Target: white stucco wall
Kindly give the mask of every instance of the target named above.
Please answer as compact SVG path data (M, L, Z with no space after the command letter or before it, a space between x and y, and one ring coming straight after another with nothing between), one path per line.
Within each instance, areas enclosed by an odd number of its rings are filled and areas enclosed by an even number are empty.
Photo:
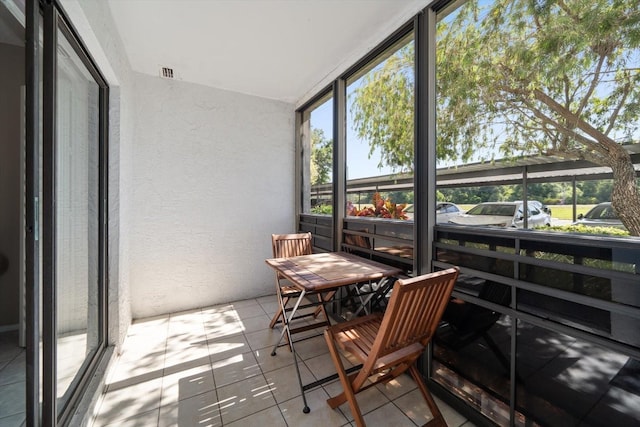
M177 81L164 80L132 72L106 2L98 0L64 0L63 4L110 86L109 268L110 290L109 300L110 342L119 345L122 341L131 319L272 293L273 277L263 260L270 255L270 233L294 231L294 105Z
M271 254L270 233L294 231L294 105L188 83L135 73L135 140L133 145L132 196L130 251L131 306L134 319L273 293L273 274L263 262Z

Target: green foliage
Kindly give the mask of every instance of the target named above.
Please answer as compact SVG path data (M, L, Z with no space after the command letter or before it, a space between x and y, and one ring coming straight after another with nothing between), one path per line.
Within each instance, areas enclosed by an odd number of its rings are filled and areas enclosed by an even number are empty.
M322 129L312 128L311 133L311 185L323 184L331 182L332 174L332 150L333 140L326 138Z
M616 236L629 236L629 232L627 231L612 227L597 227L587 226L581 224L577 225L571 225L557 226L545 227L544 230L553 231L576 233L589 234L594 234Z
M475 204L488 201L509 201L522 199L522 185L503 185L501 186L459 187L455 188L439 189L437 195L438 201L448 201L459 204ZM572 204L572 186L568 183L537 183L528 185L527 196L529 200L538 200L547 205L562 204ZM611 201L612 180L594 180L592 181L581 181L576 183L577 204L594 204Z
M455 158L462 158L482 148L499 148L507 157L525 153L550 153L572 158L587 158L599 164L606 164L605 146L613 135L629 135L636 129L640 96L640 74L637 69L640 23L637 0L573 0L532 2L528 0L497 0L486 7L475 1L468 2L438 24L437 62L438 122L438 139L456 147L452 152Z
M321 204L315 206L311 208L311 213L316 214L331 215L333 212L332 205L325 204Z
M351 107L354 123L354 128L359 138L370 141L369 158L373 153L376 147L381 150L382 157L379 162L378 167L388 166L400 171L413 171L414 148L413 143L414 78L413 71L414 43L411 42L400 49L391 56L380 66L364 76L362 85L350 95Z
M506 201L515 200L521 198L521 191L517 185L504 185L502 186L461 187L440 190L446 201L450 201L459 204L477 204L483 202ZM529 199L533 199L530 195Z
M597 181L588 181L580 183L579 187L581 191L578 193L577 202L583 204L594 204L606 201L610 201L613 187L612 181L608 180L601 180Z
M413 203L414 199L414 191L392 191L388 192L386 197L392 202L398 204L406 204Z

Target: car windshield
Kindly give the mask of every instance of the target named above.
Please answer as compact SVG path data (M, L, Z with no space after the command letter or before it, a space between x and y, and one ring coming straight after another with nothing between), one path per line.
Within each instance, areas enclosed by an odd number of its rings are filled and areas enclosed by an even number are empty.
M482 204L474 207L469 210L466 214L473 215L482 215L505 216L512 217L516 210L516 205L502 205L498 204L482 205Z
M602 205L595 207L585 215L585 218L590 219L619 219L616 213L611 205Z

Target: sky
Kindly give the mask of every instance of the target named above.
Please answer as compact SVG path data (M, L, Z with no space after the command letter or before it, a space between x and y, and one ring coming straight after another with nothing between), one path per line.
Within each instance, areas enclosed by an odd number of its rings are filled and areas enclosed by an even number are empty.
M376 150L369 159L369 143L358 138L351 125L350 113L347 108L347 179L353 179L386 175L394 173L390 167L378 168L378 164L381 157L380 151ZM333 98L331 98L311 112L311 127L321 129L327 138L332 138L333 132L332 120ZM355 89L361 83L360 79L352 84L346 89L349 93Z

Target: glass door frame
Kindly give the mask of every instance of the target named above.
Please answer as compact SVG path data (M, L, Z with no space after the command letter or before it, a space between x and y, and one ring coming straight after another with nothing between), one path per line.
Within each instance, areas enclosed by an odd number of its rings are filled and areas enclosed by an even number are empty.
M66 423L70 418L105 351L108 340L107 332L108 318L107 302L108 230L108 107L109 89L105 79L56 0L27 0L25 5L26 31L26 201L26 314L27 324L26 421L29 426L53 426ZM67 39L99 87L98 160L98 291L98 317L99 341L97 349L88 362L71 396L59 411L57 399L57 329L56 242L56 213L55 209L57 130L57 61L58 30ZM39 167L40 139L42 139L42 171ZM42 64L40 60L40 36L42 29ZM40 93L40 67L42 67L42 93ZM38 215L42 205L42 218ZM40 186L42 197L39 201Z
M26 371L25 379L26 383L26 426L40 426L40 385L41 381L40 332L41 323L40 312L40 223L39 212L40 174L39 167L40 151L40 84L40 25L41 13L37 0L27 0L25 6L25 145L25 269Z

